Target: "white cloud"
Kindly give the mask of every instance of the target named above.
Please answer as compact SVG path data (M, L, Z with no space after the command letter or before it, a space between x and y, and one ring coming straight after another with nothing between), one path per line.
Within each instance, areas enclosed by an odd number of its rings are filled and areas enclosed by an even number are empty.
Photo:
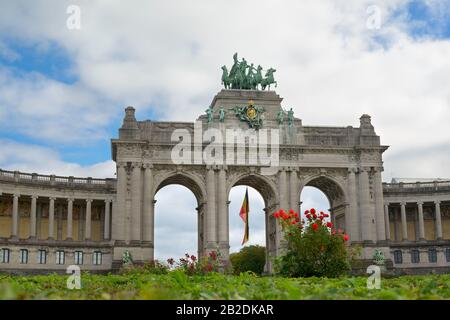
M103 162L88 166L82 166L76 163L71 163L63 161L60 157L58 153L49 148L20 143L10 140L0 139L0 168L7 170L16 170L24 172L34 172L42 174L51 174L67 176L85 177L108 178L114 177L115 169L115 164L112 160Z

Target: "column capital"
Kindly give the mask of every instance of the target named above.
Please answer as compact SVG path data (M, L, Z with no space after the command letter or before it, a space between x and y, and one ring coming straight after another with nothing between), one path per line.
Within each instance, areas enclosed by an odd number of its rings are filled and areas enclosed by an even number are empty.
M55 201L56 199L56 197L49 197L50 202L51 201Z
M425 203L423 201L417 201L417 205L421 206Z
M369 168L371 167L367 167L363 166L365 167L359 167L358 169L359 173L364 173L362 172L369 173L371 169Z
M113 200L111 199L105 199L104 202L107 203L112 203Z
M348 173L350 174L354 174L358 171L356 167L348 167L350 168L346 168L348 169Z
M143 165L141 162L135 161L133 162L131 162L131 167L132 169L136 168L140 169L144 166Z
M440 205L441 201L440 200L436 200L434 201L435 205Z
M21 195L17 193L14 193L13 196L15 198L19 198Z
M402 206L406 206L407 203L405 201L401 201L403 202L400 202L401 207Z
M153 167L154 167L152 163L143 163L143 168L146 169L153 169Z
M373 167L373 171L376 173L380 173L384 171L384 167L380 166L382 167Z
M119 161L121 162L117 162L116 165L118 168L123 168L127 167L127 162L123 161Z
M390 202L384 202L384 206L389 206L390 204Z
M69 202L74 202L75 199L72 197L68 197L67 200Z
M37 199L40 197L38 196L33 194L32 196L31 194L31 199Z
M86 199L84 200L88 203L92 203L93 199L88 198L90 199Z

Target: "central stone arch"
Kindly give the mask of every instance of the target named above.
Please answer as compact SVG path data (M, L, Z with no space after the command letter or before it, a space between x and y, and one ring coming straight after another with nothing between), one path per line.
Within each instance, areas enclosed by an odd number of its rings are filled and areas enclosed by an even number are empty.
M273 269L272 263L277 254L278 244L279 240L277 236L279 232L278 224L273 216L273 212L275 212L279 206L279 200L276 185L268 177L254 173L242 173L230 179L227 186L227 195L228 199L232 188L236 186L248 186L253 188L259 192L263 199L265 207L264 208L265 216L266 262L264 270L267 273L271 273Z

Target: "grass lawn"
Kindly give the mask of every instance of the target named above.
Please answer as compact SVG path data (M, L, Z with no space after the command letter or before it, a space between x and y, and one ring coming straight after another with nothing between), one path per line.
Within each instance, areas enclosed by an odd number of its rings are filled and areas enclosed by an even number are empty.
M232 276L220 274L213 274L206 276L194 276L190 277L179 271L175 271L165 275L158 275L141 272L126 274L100 275L82 274L81 281L83 287L79 290L70 290L65 287L68 275L22 276L12 276L0 275L0 299L334 299L450 299L450 275L406 276L381 280L381 289L368 290L366 286L367 277L348 277L336 279L318 278L301 278L259 277L248 274L243 274L239 276Z

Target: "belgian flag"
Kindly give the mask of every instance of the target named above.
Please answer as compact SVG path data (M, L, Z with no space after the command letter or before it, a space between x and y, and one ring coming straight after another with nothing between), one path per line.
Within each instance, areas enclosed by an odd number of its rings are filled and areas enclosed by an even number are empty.
M240 212L240 214L239 214L242 220L244 221L245 227L244 238L243 236L242 245L244 245L249 239L249 209L248 192L248 188L247 188Z

